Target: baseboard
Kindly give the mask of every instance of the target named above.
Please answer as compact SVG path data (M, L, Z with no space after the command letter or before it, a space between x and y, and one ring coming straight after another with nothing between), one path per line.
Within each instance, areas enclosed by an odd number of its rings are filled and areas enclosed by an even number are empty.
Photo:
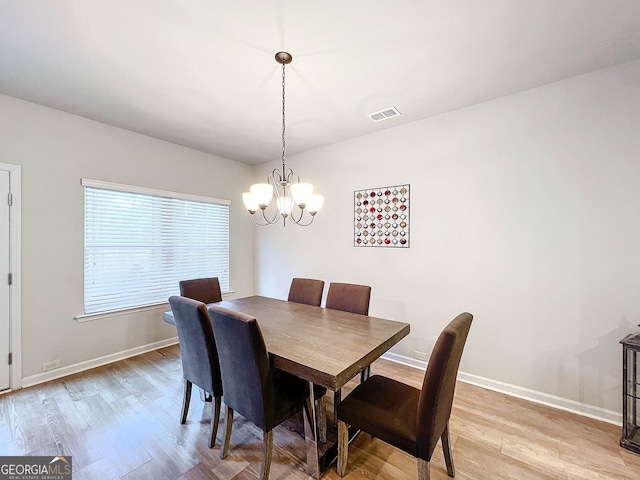
M620 426L622 425L622 414L617 412L552 395L490 379L476 375L463 372L458 372L458 380L467 383L508 395L559 409ZM404 356L388 352L381 357L388 360L405 365L423 370L426 370L426 362Z
M35 385L77 373L132 357L162 348L178 343L178 338L174 337L168 339L112 354L83 362L63 367L50 371L26 377L22 379L22 386L23 388Z
M409 357L397 354L391 352L387 352L381 356L382 358L401 364L422 370L426 370L427 362Z

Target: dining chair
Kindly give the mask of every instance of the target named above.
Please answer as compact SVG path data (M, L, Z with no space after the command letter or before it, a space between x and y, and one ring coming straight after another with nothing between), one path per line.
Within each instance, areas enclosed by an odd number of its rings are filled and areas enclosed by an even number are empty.
M273 428L304 408L308 415L310 410L308 382L287 373L272 368L263 336L256 318L218 306L211 306L209 312L218 348L223 387L225 392L224 400L226 407L225 413L226 430L220 456L223 460L228 455L234 412L239 413L263 431L263 458L260 479L268 480L273 446Z
M386 377L374 375L356 387L338 406L338 455L337 472L342 478L346 471L348 456L348 429L352 426L402 450L417 458L419 480L428 480L430 476L430 461L439 438L441 439L448 476L454 477L455 473L449 435L449 423L458 368L473 317L470 313L462 313L448 324L438 338L429 359L421 390Z
M185 425L191 396L192 383L213 396L212 409L211 432L209 440L209 447L214 447L219 421L223 388L217 351L208 311L204 303L189 298L178 296L171 296L169 301L174 317L178 335L183 373L183 384L184 395L180 423Z
M320 306L325 282L322 280L303 278L293 278L291 284L287 301L315 306ZM327 392L326 388L318 385L314 385L314 397L316 400L316 406L318 429L318 438L322 444L326 442L326 417L324 396Z
M363 315L368 315L371 291L371 287L362 285L342 283L335 283L331 282L329 286L325 307L342 311Z
M371 291L371 287L363 285L331 282L330 284L325 304L326 308L338 310L361 315L368 315ZM337 406L341 400L341 389L334 391L334 421L337 422ZM370 376L370 366L367 365L361 372L361 382L365 381Z
M321 280L302 278L293 278L291 284L288 297L288 301L293 302L316 306L320 306L325 282Z
M216 303L222 301L222 295L218 277L212 277L208 278L202 278L179 281L180 293L181 296L190 298L206 304Z

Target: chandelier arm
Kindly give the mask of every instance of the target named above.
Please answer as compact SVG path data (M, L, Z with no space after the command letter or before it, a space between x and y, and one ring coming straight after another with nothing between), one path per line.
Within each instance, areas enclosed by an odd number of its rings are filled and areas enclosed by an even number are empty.
M260 223L256 220L255 215L255 214L251 216L252 219L255 224L262 227L263 226L267 226L271 224L269 223Z
M297 221L292 218L290 220L297 225L302 226L307 226L314 222L315 217L314 215L310 215L311 218L310 219L307 223L301 223L303 216L302 214L299 219Z
M292 211L290 215L290 221L295 224L300 225L300 223L304 215L304 209L300 209L300 207L296 206L296 207L299 211L300 212L298 217L296 220L295 216Z
M255 211L251 216L251 217L254 223L259 226L266 226L271 225L277 222L278 220L278 215L277 211L273 218L270 220L266 217L265 212L266 211L261 209L262 216L265 222L266 223L260 223L256 218Z
M300 214L298 218L296 219L292 212L290 215L290 221L295 224L301 226L307 226L314 222L315 216L315 214L313 214L309 213L310 219L307 223L302 223L306 209L302 209L298 207Z
M261 209L262 215L266 223L267 221L266 225L269 225L277 223L279 214L279 212L276 207L276 211L270 221L265 214L266 209Z
M274 185L278 184L284 180L285 180L284 175L284 169L282 173L279 169L276 168L268 175L267 180L268 178L268 183L272 183ZM277 176L277 181L276 179Z
M293 183L294 177L297 178L297 182L300 183L301 181L301 179L299 175L290 168L289 168L286 175L286 179L288 183Z

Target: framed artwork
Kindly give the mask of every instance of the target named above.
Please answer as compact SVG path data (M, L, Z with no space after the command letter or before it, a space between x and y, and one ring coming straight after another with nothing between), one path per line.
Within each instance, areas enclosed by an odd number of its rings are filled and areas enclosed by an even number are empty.
M354 193L354 246L361 247L409 248L410 204L410 184L357 190Z

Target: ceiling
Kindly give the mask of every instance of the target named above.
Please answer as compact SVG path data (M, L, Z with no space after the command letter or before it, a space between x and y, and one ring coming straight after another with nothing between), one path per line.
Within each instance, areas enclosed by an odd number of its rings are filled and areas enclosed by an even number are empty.
M425 118L578 75L640 58L640 0L361 0L285 1L263 0L0 0L0 93L249 164L257 164L281 158L281 67L273 58L280 49L292 53L293 61L286 69L286 132L287 156ZM403 114L374 124L366 114L394 106Z

